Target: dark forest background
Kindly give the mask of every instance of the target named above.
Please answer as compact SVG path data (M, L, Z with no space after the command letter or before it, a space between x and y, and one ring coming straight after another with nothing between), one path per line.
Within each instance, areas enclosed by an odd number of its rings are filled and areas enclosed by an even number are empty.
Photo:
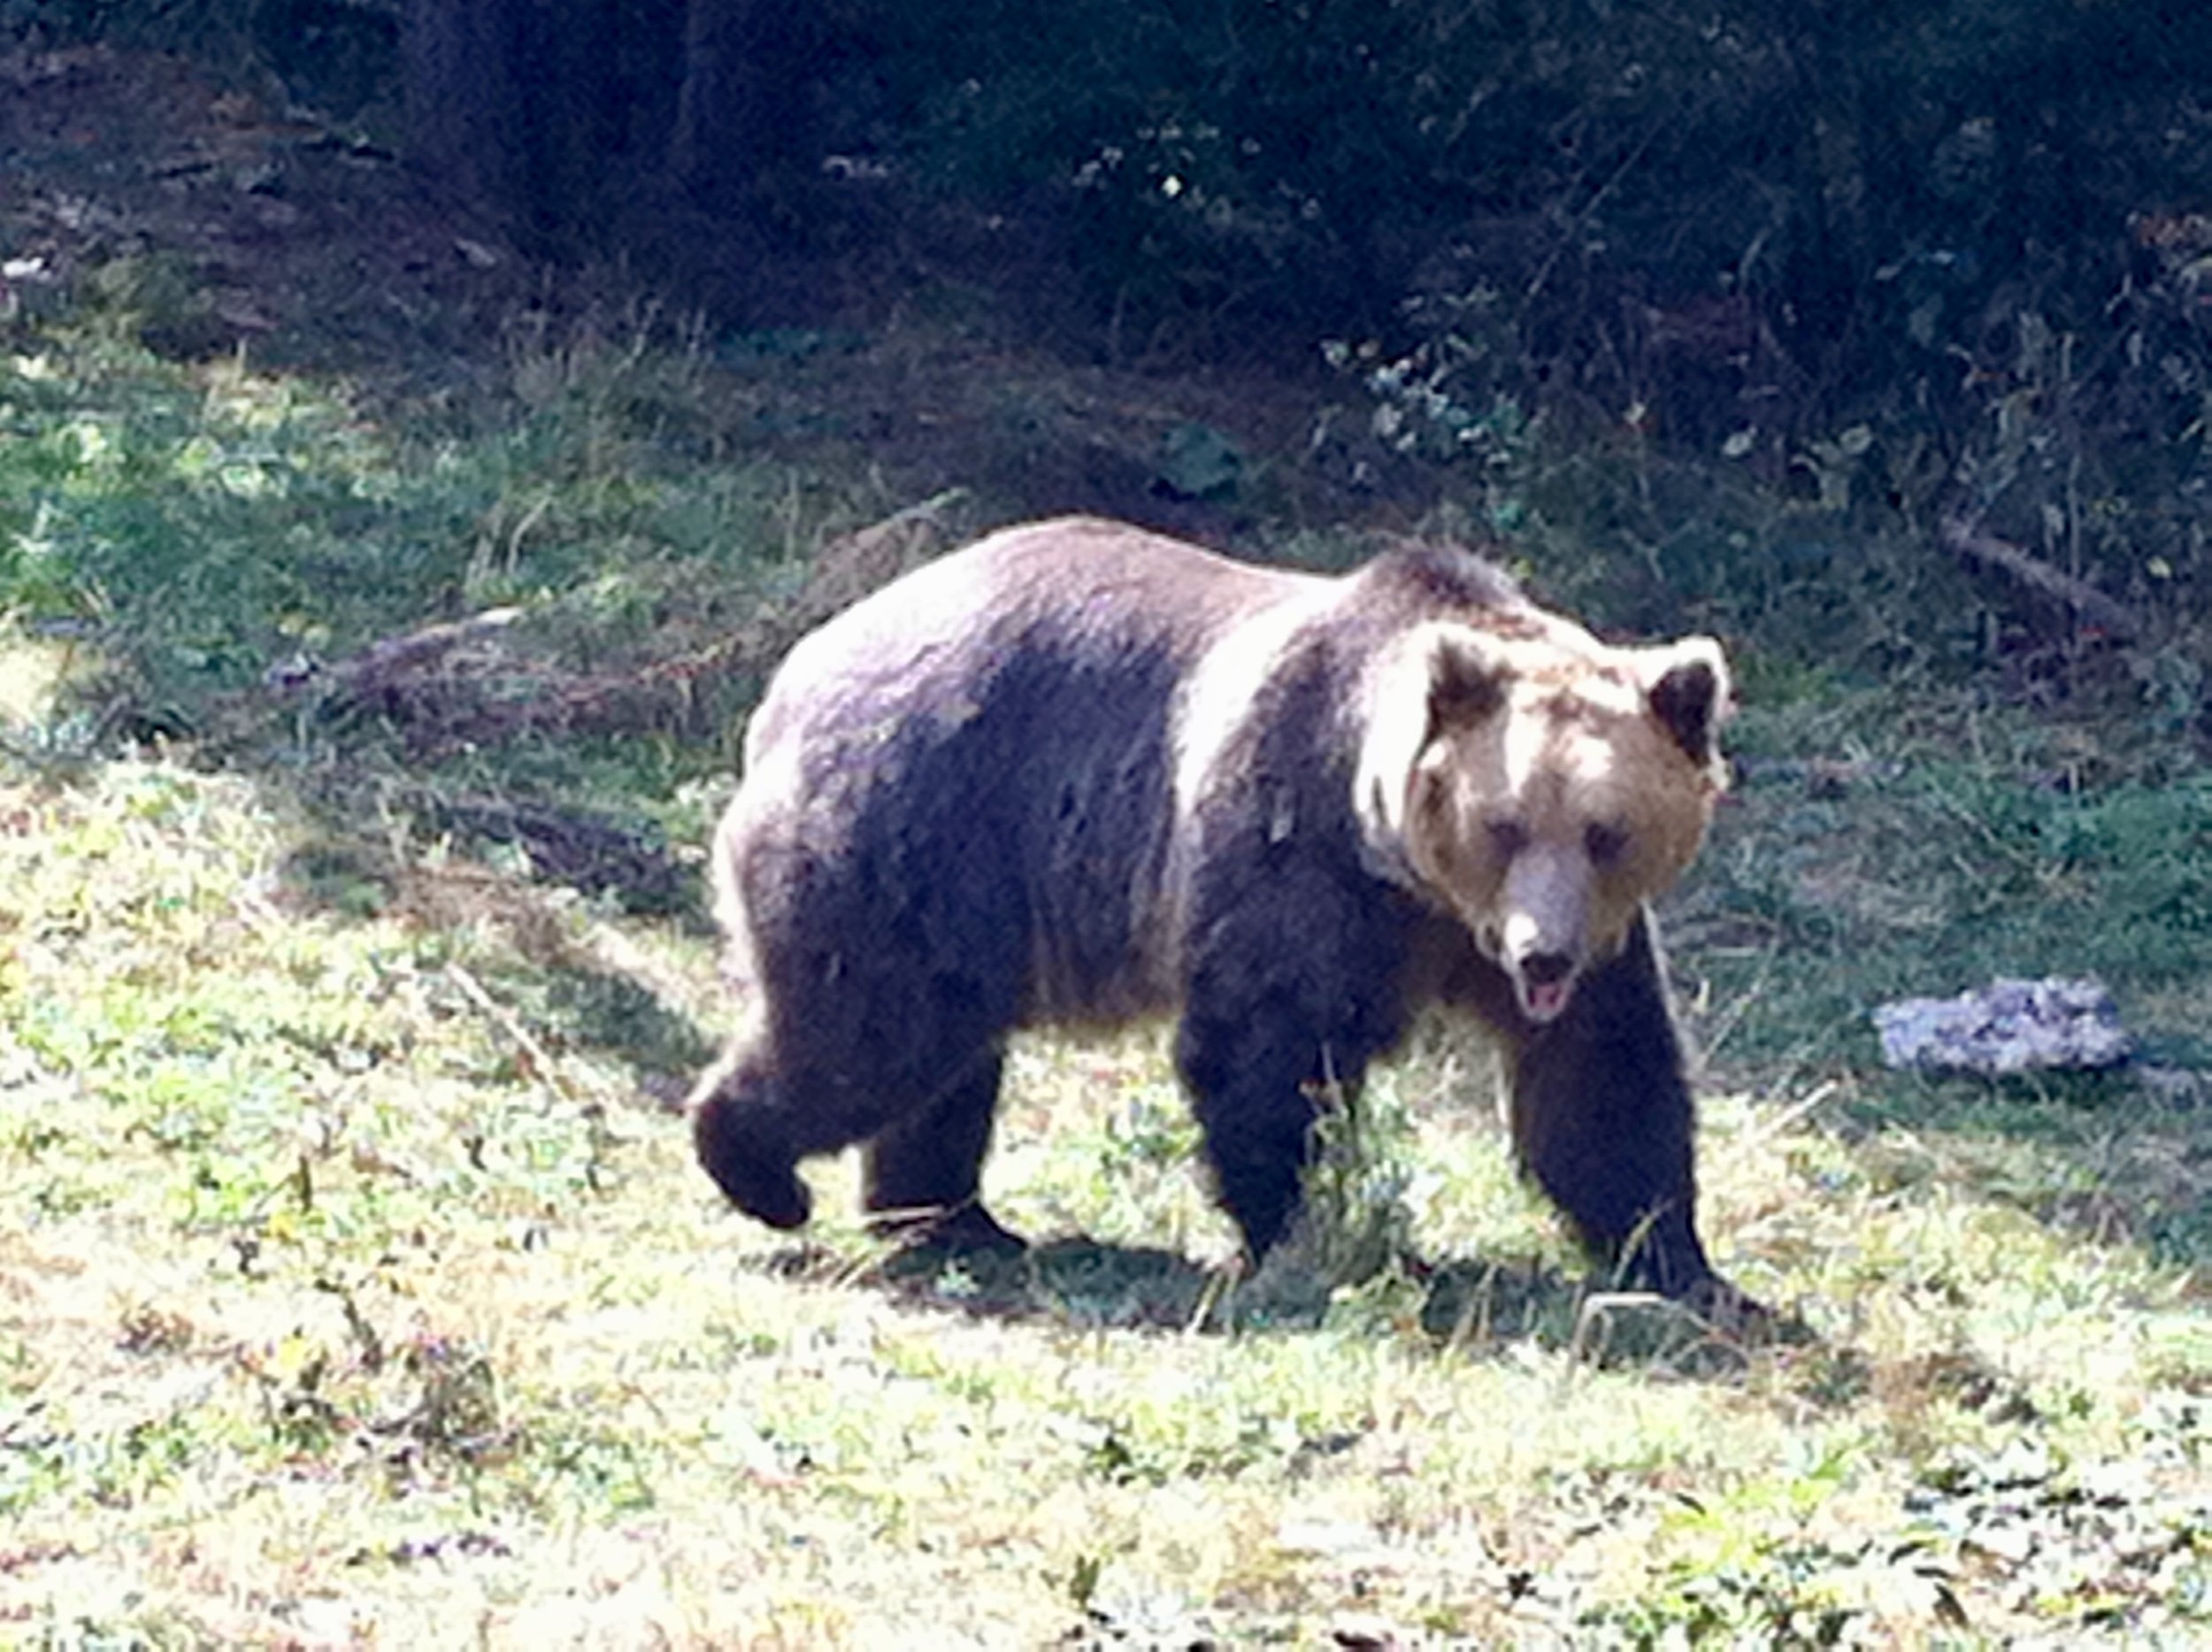
M1645 534L1654 581L1688 592L1830 583L1847 604L1928 605L1921 579L1864 547L1902 544L1981 593L1942 651L2158 641L2154 697L2192 721L2202 673L2195 591L2212 570L2212 24L2200 6L2098 0L1218 0L1198 5L1142 0L833 0L805 7L732 0L10 0L14 31L159 44L276 84L296 104L389 145L453 196L497 210L518 243L552 261L612 259L733 329L838 324L949 267L987 286L997 309L1069 358L1176 373L1260 367L1357 381L1372 482L1401 458L1459 478L1458 493L1509 529L1569 454L1634 453L1633 483L1585 466L1548 517L1584 534L1620 530L1602 496L1622 491L1652 519L1711 519L1731 489L1798 508L1801 521L1734 557L1730 531Z

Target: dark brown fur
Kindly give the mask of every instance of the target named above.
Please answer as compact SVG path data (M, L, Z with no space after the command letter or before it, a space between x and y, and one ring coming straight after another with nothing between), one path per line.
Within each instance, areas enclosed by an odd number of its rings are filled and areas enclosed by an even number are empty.
M1340 580L1253 568L1114 524L1072 519L1008 531L906 577L805 639L787 659L749 730L746 780L715 846L722 916L751 1020L697 1091L698 1156L733 1203L770 1224L796 1226L810 1211L798 1160L864 1142L868 1207L887 1216L918 1215L951 1240L1007 1239L977 1201L1007 1033L1020 1025L1180 1014L1176 1051L1224 1202L1256 1256L1284 1236L1296 1210L1318 1082L1355 1082L1428 1001L1472 1010L1500 1037L1512 1070L1514 1139L1523 1164L1593 1245L1670 1295L1725 1299L1694 1227L1693 1109L1648 920L1633 901L1617 933L1594 940L1556 1018L1532 1020L1512 961L1479 946L1459 891L1428 887L1358 793L1380 723L1404 718L1407 760L1448 721L1503 715L1503 669L1444 670L1407 704L1386 703L1384 666L1420 627L1440 620L1537 654L1568 680L1623 672L1628 658L1527 603L1504 575L1465 554L1429 549L1395 552ZM1715 655L1652 686L1648 715L1680 747L1673 809L1692 848L1709 803L1710 734L1726 689ZM1376 795L1404 792L1401 768L1385 765Z

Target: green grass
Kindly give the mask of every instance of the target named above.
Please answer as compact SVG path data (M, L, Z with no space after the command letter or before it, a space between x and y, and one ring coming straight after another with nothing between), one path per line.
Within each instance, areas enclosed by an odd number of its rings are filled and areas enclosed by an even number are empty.
M730 634L781 635L822 545L902 500L739 457L719 367L644 323L510 344L495 394L388 422L328 388L222 365L180 368L89 329L22 341L0 373L0 1620L25 1644L469 1645L1322 1644L1388 1632L1402 1644L1993 1644L2018 1637L2185 1645L2212 1632L2212 1355L2203 1103L2121 1081L1977 1086L1884 1074L1865 1012L1886 995L1958 991L1994 973L2101 972L2166 1064L2200 1066L2205 780L2184 753L2034 720L1964 689L1854 688L1751 649L1747 780L1668 916L1677 985L1712 1059L1703 1152L1707 1229L1722 1264L1814 1334L1749 1350L1604 1287L1506 1166L1483 1054L1439 1031L1373 1085L1304 1248L1240 1286L1156 1034L1019 1045L987 1191L1041 1246L1021 1262L919 1268L885 1256L855 1225L852 1164L817 1166L823 1219L802 1243L726 1211L668 1106L728 1021L693 886L754 659L698 676L692 698L615 694ZM510 602L525 612L498 641L366 702L330 686L372 643ZM296 688L264 682L298 655L322 667Z
M70 788L19 781L3 792L7 1059L0 1129L13 1215L4 1252L5 1602L27 1634L95 1640L525 1644L542 1637L869 1644L921 1631L1028 1646L1076 1629L1313 1640L1340 1619L1475 1638L1660 1634L1669 1625L1817 1645L1827 1625L1911 1639L1961 1613L1981 1632L2201 1625L2207 1539L2203 1323L2190 1280L2122 1240L2082 1240L1991 1196L1945 1142L1848 1141L1724 1097L1710 1110L1709 1176L1716 1243L1751 1285L1802 1307L1830 1341L1716 1361L1692 1341L1623 1356L1578 1321L1570 1261L1543 1217L1502 1179L1498 1143L1435 1048L1395 1082L1412 1248L1496 1271L1444 1325L1425 1318L1429 1283L1387 1271L1288 1326L1195 1330L1227 1234L1196 1188L1150 1041L1025 1047L992 1175L1002 1208L1041 1234L1083 1227L1106 1256L1044 1256L1021 1281L884 1278L850 1223L849 1170L825 1168L828 1232L807 1251L726 1215L687 1163L680 1123L641 1102L639 1057L565 1014L539 952L617 959L711 1013L704 943L511 885L468 891L475 918L339 915L286 881L301 824L243 780L122 762Z

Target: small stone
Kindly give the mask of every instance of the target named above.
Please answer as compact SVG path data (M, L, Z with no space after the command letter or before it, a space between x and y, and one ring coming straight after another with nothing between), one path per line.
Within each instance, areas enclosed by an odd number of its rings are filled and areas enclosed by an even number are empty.
M2094 980L2051 977L2039 980L2000 979L1986 987L1948 999L1907 999L1883 1004L1872 1011L1886 1065L1902 1071L1972 1072L2000 1078L2033 1071L2105 1069L2126 1064L2136 1046L2108 991Z

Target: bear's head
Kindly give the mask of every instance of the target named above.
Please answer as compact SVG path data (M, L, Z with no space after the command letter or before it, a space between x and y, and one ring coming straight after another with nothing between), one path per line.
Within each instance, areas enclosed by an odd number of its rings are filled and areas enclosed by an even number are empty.
M1429 623L1408 635L1376 679L1357 783L1359 808L1371 849L1428 900L1456 918L1510 979L1522 1013L1539 1024L1561 1015L1586 971L1618 953L1644 903L1671 886L1694 857L1725 779L1716 735L1729 710L1729 677L1719 644L1702 636L1649 648L1614 648L1551 616L1515 616L1494 630L1459 621Z

